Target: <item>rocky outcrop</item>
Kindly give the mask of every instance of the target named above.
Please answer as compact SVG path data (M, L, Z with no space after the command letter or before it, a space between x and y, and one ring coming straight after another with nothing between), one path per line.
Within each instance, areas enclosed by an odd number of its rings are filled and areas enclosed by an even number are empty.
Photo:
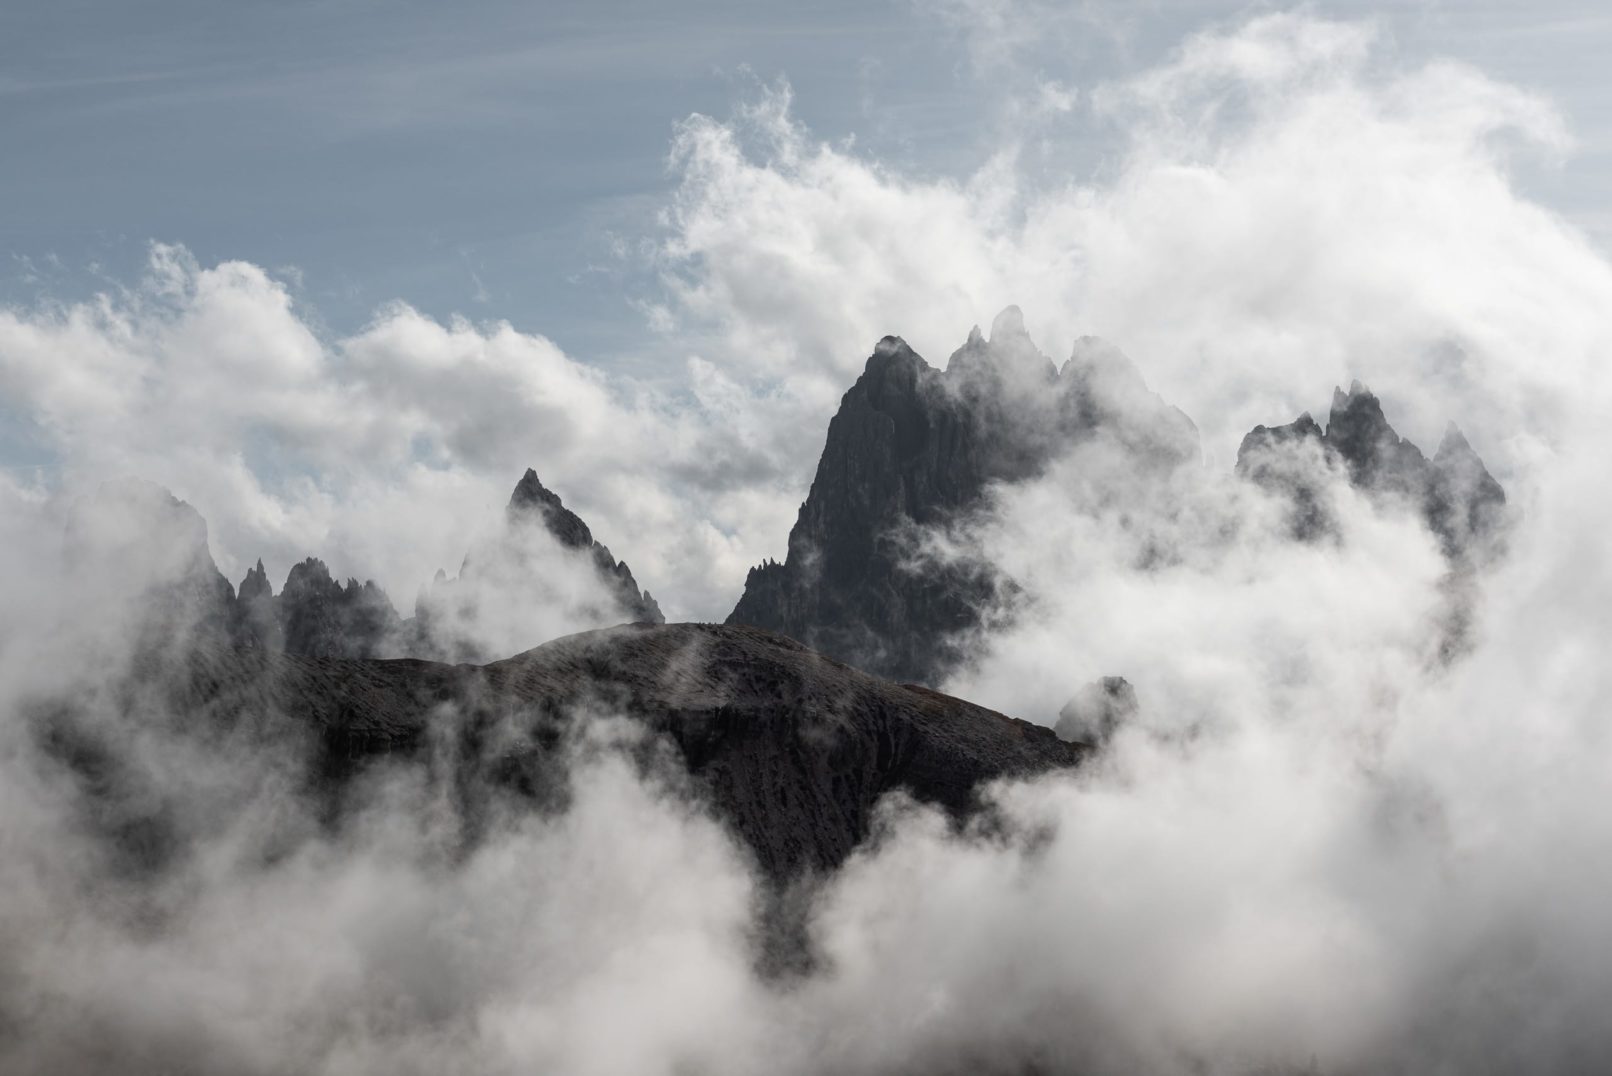
M1490 473L1457 426L1450 422L1433 457L1423 504L1429 526L1440 539L1447 553L1454 554L1486 547L1503 532L1506 519L1506 497L1503 489Z
M647 590L641 590L629 567L593 537L591 529L528 469L512 493L501 531L476 545L466 556L456 578L441 571L417 598L408 653L428 659L481 663L574 629L630 622L664 623L662 611Z
M481 590L494 589L510 604L529 600L534 606L546 600L542 573L555 567L524 560L523 533L537 527L564 549L578 553L597 575L605 598L583 618L600 625L630 621L662 623L665 618L651 594L640 590L629 568L593 537L587 525L544 486L530 468L515 488L506 511L503 539L468 555L457 578L450 581L442 571L422 593L412 619L401 619L387 594L373 581L335 580L322 560L311 557L292 567L281 593L276 596L260 559L243 578L228 615L235 634L251 644L306 657L382 658L408 656L434 659L484 661L498 655L488 653L471 629L480 613ZM480 578L497 571L498 578Z
M638 624L586 632L483 667L428 662L303 657L256 648L198 648L165 667L155 702L177 727L206 738L220 726L253 731L302 752L306 788L324 801L323 816L339 823L345 792L374 765L419 766L418 774L439 786L473 842L482 825L515 803L539 810L563 806L568 796L569 745L594 718L624 719L648 736L633 750L646 770L675 760L689 791L729 827L767 877L781 881L835 868L868 836L878 800L898 790L961 819L974 811L979 784L999 777L1024 776L1076 765L1087 750L1056 738L1052 731L936 692L881 681L768 632L742 626ZM69 705L52 707L55 742L71 745L76 757L101 759L84 795L115 795L106 745L96 746L94 723L76 721ZM144 822L159 829L170 822L159 810ZM151 847L172 846L159 832Z
M1452 560L1482 556L1503 529L1505 494L1455 425L1451 423L1431 461L1413 443L1400 437L1387 421L1378 398L1357 380L1346 393L1336 388L1325 431L1306 413L1289 425L1274 427L1258 426L1243 439L1237 458L1237 472L1270 488L1281 490L1291 498L1293 532L1306 540L1332 530L1321 493L1329 475L1340 471L1352 485L1379 501L1397 502L1418 511Z
M539 523L564 547L587 552L620 606L626 620L631 622L664 623L664 616L657 603L647 590L640 590L628 566L614 558L607 547L595 539L586 523L563 504L559 496L543 486L534 470L529 467L514 490L506 511L508 524L512 529Z
M320 799L320 818L338 824L352 779L375 763L412 766L461 814L467 840L516 801L538 810L564 806L571 760L567 749L594 719L626 720L645 733L634 749L641 764L660 773L669 757L688 775L687 789L729 826L768 877L782 881L837 867L869 833L876 803L897 790L961 818L974 810L981 782L1075 765L1087 751L1046 729L924 688L892 684L825 657L788 638L748 626L631 624L570 635L504 660L480 665L375 657L403 628L378 587L333 579L324 563L312 558L295 566L278 596L260 563L248 570L237 595L213 564L201 515L155 486L112 487L80 506L68 529L68 552L99 609L99 576L126 581L132 608L150 621L145 634L159 641L132 664L90 668L85 677L108 676L109 693L75 692L26 704L44 745L79 781L87 812L132 872L159 871L183 850L186 812L172 809L162 773L145 771L146 756L120 754L127 739L118 730L139 721L195 742L188 750L240 749L251 742L265 765L282 766L293 751L303 791ZM530 476L523 486L578 550L598 550L586 528ZM116 720L84 710L115 698ZM510 512L521 519L534 503L520 496ZM282 645L265 645L276 630Z
M280 619L281 611L261 559L259 559L242 580L236 591L238 611L244 634L258 644L274 650L284 650L284 631Z
M1166 470L1200 457L1196 429L1186 416L1151 393L1128 360L1109 344L1083 337L1061 370L1034 346L1017 308L1010 307L995 319L988 340L976 327L942 372L930 366L897 336L881 340L831 421L814 481L789 536L785 559L753 568L728 624L749 624L788 634L835 658L889 678L936 684L961 661L985 611L1001 607L1016 589L990 565L926 556L924 536L964 523L982 506L990 484L1026 480L1075 447L1103 440L1125 456L1137 474Z
M323 561L311 557L292 567L277 603L278 623L285 651L297 655L359 658L400 656L403 623L384 591L372 581L361 583L350 577L344 585L333 578Z
M1133 686L1124 677L1108 676L1087 684L1061 708L1054 729L1055 734L1062 740L1096 748L1106 744L1121 726L1135 718L1140 709Z

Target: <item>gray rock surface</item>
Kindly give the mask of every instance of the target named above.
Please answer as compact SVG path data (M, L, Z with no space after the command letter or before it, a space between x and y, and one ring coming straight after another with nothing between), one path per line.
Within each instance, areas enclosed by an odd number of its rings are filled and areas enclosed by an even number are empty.
M1341 470L1351 484L1377 499L1398 501L1419 512L1449 558L1462 559L1484 556L1503 530L1506 501L1504 491L1452 421L1431 461L1414 444L1400 437L1387 421L1378 398L1357 380L1347 393L1335 388L1327 428L1323 431L1307 412L1286 426L1258 426L1243 439L1237 458L1237 472L1270 488L1281 489L1293 499L1292 524L1296 536L1311 539L1332 529L1320 496L1326 468Z
M292 567L275 608L282 648L292 654L335 657L393 657L401 654L403 623L384 591L372 581L347 580L344 585L333 578L323 561L311 557Z
M312 657L374 657L483 658L478 649L455 633L454 624L474 615L474 610L453 609L456 617L441 616L445 604L464 597L441 572L417 605L414 619L402 619L387 594L374 581L335 580L322 560L311 557L292 567L281 593L276 596L260 561L243 578L232 614L237 632L269 649ZM597 611L599 625L624 621L664 622L664 616L650 593L640 590L629 568L593 537L587 525L528 469L514 490L506 511L506 528L541 526L566 548L582 551L591 561L614 607ZM476 569L468 556L460 576Z
M790 533L784 562L767 561L752 570L728 623L760 626L798 638L817 650L883 677L936 684L963 659L984 611L1010 602L1016 586L988 565L953 561L941 565L920 555L919 537L925 530L962 524L981 507L990 484L1029 479L1075 446L1107 437L1138 470L1166 470L1200 457L1196 429L1186 416L1149 391L1134 367L1112 345L1082 337L1061 371L1033 345L1017 307L1007 308L993 323L989 340L976 328L942 371L932 368L897 336L881 340L833 418L809 494Z
M539 520L564 547L588 551L599 573L614 594L630 622L664 623L665 618L657 603L647 590L641 590L625 562L617 561L606 546L596 540L585 522L563 504L559 496L542 485L535 471L529 468L515 488L506 511L510 527L517 527Z
M377 765L414 767L440 785L463 817L470 839L497 803L526 802L532 810L562 805L568 794L564 748L582 723L597 717L624 717L653 735L638 756L646 767L674 763L691 778L693 791L750 851L766 876L781 881L837 867L869 833L875 804L896 789L962 818L973 810L980 782L1074 766L1086 749L1060 740L1050 730L936 692L882 681L812 652L793 640L745 626L637 624L581 633L483 667L422 661L308 657L256 648L199 648L145 669L146 693L178 726L210 742L226 742L218 730L276 730L275 742L301 744L308 791L328 801L327 816L339 820L345 790ZM172 848L159 789L138 797L121 792L116 767L88 724L75 725L70 706L53 714L53 741L86 767L84 794L150 805L150 814L134 820L153 848Z

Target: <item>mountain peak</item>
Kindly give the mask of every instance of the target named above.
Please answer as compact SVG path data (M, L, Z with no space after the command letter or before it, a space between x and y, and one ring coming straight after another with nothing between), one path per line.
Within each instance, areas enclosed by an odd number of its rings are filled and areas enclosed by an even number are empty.
M593 537L586 523L572 511L565 507L560 497L542 484L534 469L528 468L514 490L506 510L509 521L514 525L540 519L548 531L563 545L569 548L587 548L593 545Z
M248 570L237 590L239 601L250 601L261 598L268 599L273 597L273 590L260 557L254 567Z
M1022 311L1017 305L1008 305L993 320L989 339L993 344L1003 342L1012 338L1028 336Z
M1434 458L1430 462L1415 444L1400 437L1387 420L1380 401L1360 380L1353 380L1347 394L1335 387L1328 425L1323 433L1307 413L1287 427L1257 427L1246 437L1238 453L1237 472L1267 485L1285 487L1295 498L1295 532L1305 537L1319 532L1325 524L1313 478L1307 477L1301 460L1297 468L1270 456L1272 450L1311 440L1318 442L1327 456L1344 464L1351 484L1374 495L1389 495L1416 506L1448 555L1458 556L1486 543L1503 526L1504 493L1453 421L1449 423Z
M1331 407L1332 413L1344 412L1360 407L1368 407L1379 402L1373 392L1358 379L1352 379L1347 392L1335 385L1332 400Z
M539 521L563 547L590 552L603 581L615 592L623 611L634 621L661 623L665 619L657 604L647 591L640 591L627 565L616 560L607 548L595 539L589 527L579 516L564 505L559 495L544 487L533 469L528 468L513 492L507 511L509 523L513 526ZM894 341L903 349L907 346L897 338L885 338Z
M1449 421L1434 456L1435 463L1451 459L1477 455L1455 421Z
M831 421L816 473L789 537L783 565L765 564L748 573L743 594L727 621L783 632L850 664L901 681L937 683L962 660L981 612L1014 586L996 567L958 561L913 570L909 537L920 528L948 524L978 510L994 483L1024 481L1086 442L1109 437L1133 456L1140 471L1151 477L1197 455L1197 435L1189 420L1148 390L1137 371L1110 345L1083 340L1073 375L1066 379L1026 333L1021 310L1011 305L994 319L988 339L975 327L941 372L903 345L899 361L884 339Z
M992 322L988 340L974 327L963 346L953 353L946 366L946 372L953 384L975 392L984 386L990 395L998 395L1005 389L1015 395L1042 394L1048 383L1056 379L1057 369L1036 345L1026 330L1022 313L1017 306L1008 306Z

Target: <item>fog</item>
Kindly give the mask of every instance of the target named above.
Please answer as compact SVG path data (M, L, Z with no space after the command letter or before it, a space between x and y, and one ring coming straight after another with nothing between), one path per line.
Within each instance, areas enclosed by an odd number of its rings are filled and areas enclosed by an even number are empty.
M1397 71L1364 26L1279 14L1189 40L1164 67L1094 95L1130 132L1111 176L1032 190L1005 160L966 183L917 179L809 138L781 92L731 124L694 117L677 136L684 181L669 217L667 316L713 335L698 404L681 411L646 386L624 386L507 327L442 326L400 308L336 349L313 338L261 269L172 262L178 305L0 314L1 388L49 429L80 479L57 488L6 479L0 669L0 1070L181 1073L1584 1072L1612 1059L1612 820L1606 811L1612 586L1607 557L1612 266L1568 226L1512 189L1511 155L1569 144L1547 102L1450 63ZM769 974L755 951L764 883L673 767L640 765L634 724L600 712L566 748L573 798L559 811L504 804L480 839L466 843L452 801L417 771L377 768L334 827L300 788L296 722L216 733L179 722L161 694L119 687L142 644L131 602L171 565L172 540L124 532L116 570L79 568L60 551L71 503L106 469L148 474L201 506L226 571L268 533L285 548L340 534L400 580L466 547L453 513L487 515L507 445L547 444L592 491L583 515L651 590L684 596L670 618L731 604L742 565L780 547L799 491L778 445L820 422L879 335L900 332L935 364L1009 300L1056 361L1086 332L1109 338L1201 431L1204 463L1158 474L1108 442L1083 446L1034 480L994 490L987 515L963 531L925 536L924 556L983 558L1017 580L1025 597L991 615L948 692L1047 725L1082 684L1116 674L1135 684L1141 711L1081 770L991 789L999 824L958 833L933 811L893 798L872 841L810 896L811 969ZM1295 541L1281 500L1231 472L1241 434L1313 411L1355 376L1380 393L1390 422L1429 453L1454 419L1506 487L1512 517L1502 551L1453 567L1418 516L1314 464L1334 534ZM242 349L211 361L251 371L251 420L324 478L264 481L230 445L230 412L198 420L190 441L149 426L219 378L181 338L214 322ZM49 699L65 695L120 774L116 797L88 797L48 747ZM778 415L757 472L712 460ZM156 816L174 843L130 859L130 841ZM409 455L421 437L444 453L435 469ZM534 436L517 397L555 418ZM265 302L279 313L266 331L241 321ZM643 493L636 507L603 508L621 490ZM513 642L505 609L488 642Z

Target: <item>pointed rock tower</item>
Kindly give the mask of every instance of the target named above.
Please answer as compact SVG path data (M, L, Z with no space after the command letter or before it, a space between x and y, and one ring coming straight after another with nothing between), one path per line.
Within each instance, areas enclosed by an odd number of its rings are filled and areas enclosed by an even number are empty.
M785 561L754 567L729 621L779 631L842 661L887 678L936 685L962 660L982 617L1017 590L990 565L926 559L918 545L924 530L961 522L980 508L991 483L1023 481L1084 441L1107 436L1132 456L1141 471L1165 470L1200 458L1197 431L1187 417L1152 393L1117 348L1083 337L1061 371L1033 344L1018 308L1010 306L994 319L988 339L976 326L943 371L931 367L898 336L881 339L832 419L813 484L790 533Z
M1258 426L1244 438L1237 457L1237 472L1270 488L1282 490L1294 499L1293 526L1298 537L1311 538L1331 528L1322 505L1321 490L1327 467L1341 470L1352 485L1377 499L1400 501L1419 511L1448 557L1461 558L1480 555L1504 527L1505 493L1452 421L1431 461L1413 443L1400 437L1387 421L1378 398L1357 379L1346 393L1336 387L1325 431L1306 413L1288 426Z

